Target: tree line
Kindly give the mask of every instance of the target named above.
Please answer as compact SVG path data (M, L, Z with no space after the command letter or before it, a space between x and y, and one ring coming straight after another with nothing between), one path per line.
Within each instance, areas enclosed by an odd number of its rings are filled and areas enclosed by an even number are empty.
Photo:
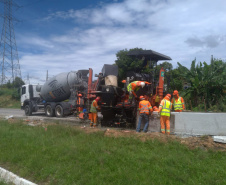
M25 84L23 80L19 77L14 77L16 78L12 81L13 82L9 81L5 84L0 85L0 96L3 95L11 95L12 99L19 100L20 100L20 96L19 89L21 86Z
M179 91L180 95L185 99L186 109L189 109L193 111L215 111L226 112L226 62L220 59L212 59L209 65L205 62L197 62L196 59L192 61L189 69L178 62L175 69L170 62L164 62L154 68L148 67L147 63L145 63L143 59L136 58L128 56L128 52L136 50L144 50L141 48L132 48L134 49L127 50L127 49L118 51L116 54L117 60L116 58L115 65L118 65L119 73L118 77L120 81L126 78L126 71L132 71L140 73L145 73L154 74L154 79L159 79L159 72L162 66L165 71L165 87L164 89L165 93L170 93L172 94L175 89ZM19 100L20 97L17 90L20 87L25 84L21 78L17 77L11 82L9 82L0 86L0 95L3 94L2 88L14 89L11 97Z
M140 48L128 49L118 51L120 52L115 53L117 58L115 62L119 69L119 80L126 79L126 72L130 71L146 73L154 73L154 78L157 79L159 78L159 71L162 66L165 70L165 93L170 93L172 94L175 89L179 91L180 95L185 99L186 108L195 111L205 111L226 112L226 62L220 59L211 59L210 65L205 62L197 62L195 58L191 63L190 68L185 67L178 61L176 68L173 68L172 64L168 62L164 62L153 69L148 68L142 59L135 58L135 59L127 55L129 51L138 50L143 50Z

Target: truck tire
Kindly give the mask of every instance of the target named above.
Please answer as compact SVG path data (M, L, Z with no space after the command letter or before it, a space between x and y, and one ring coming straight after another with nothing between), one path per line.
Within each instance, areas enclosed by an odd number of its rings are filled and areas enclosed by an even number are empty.
M55 113L56 117L64 117L64 111L61 105L57 105L55 108Z
M27 116L31 116L32 114L32 109L30 105L28 104L27 104L24 109L26 117Z
M51 105L47 105L45 108L45 115L48 117L52 117L56 114L55 113L52 108Z

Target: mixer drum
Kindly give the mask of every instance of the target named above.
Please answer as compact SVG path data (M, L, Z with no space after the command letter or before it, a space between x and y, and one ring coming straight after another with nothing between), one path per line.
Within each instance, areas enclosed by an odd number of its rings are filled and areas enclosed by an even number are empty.
M77 81L77 72L70 72L68 73L61 73L55 76L50 79L42 86L40 94L43 99L48 102L58 102L63 101L69 98L71 94L70 88L71 89L76 85Z

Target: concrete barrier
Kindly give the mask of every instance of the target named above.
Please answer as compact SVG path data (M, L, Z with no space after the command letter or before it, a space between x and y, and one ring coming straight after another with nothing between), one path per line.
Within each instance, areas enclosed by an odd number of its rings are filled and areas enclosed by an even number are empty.
M226 113L208 113L188 112L183 112L177 113L179 112L173 112L172 115L174 115L175 120L174 125L175 128L174 131L175 134L179 134L198 135L211 135L226 136Z
M38 185L34 183L20 177L11 172L4 169L0 167L0 180L2 180L7 183L12 183L16 185Z
M170 126L171 134L182 135L211 135L226 136L226 113L208 113L188 112L173 112L171 113L170 122ZM151 132L160 132L160 117L157 112L153 112L153 116L149 116L149 126L148 131ZM145 123L143 122L142 121L141 129L143 129ZM137 120L137 125L138 123L138 118Z

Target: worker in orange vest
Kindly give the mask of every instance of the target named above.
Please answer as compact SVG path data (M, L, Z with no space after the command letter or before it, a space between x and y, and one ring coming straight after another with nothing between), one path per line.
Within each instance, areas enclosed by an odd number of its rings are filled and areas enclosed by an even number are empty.
M84 103L84 99L82 98L82 94L78 94L77 100L76 104L77 102L77 112L79 113L83 112Z
M144 118L145 121L145 125L143 129L143 132L147 132L148 127L149 123L149 111L153 112L152 107L149 101L145 100L144 96L140 96L140 100L141 100L139 103L139 109L138 109L140 114L139 117L138 125L136 131L139 132L140 132L141 123Z
M185 110L184 100L183 98L179 96L179 94L177 90L174 90L173 94L173 98L171 102L173 105L175 113L176 112L183 112L181 111Z
M169 94L167 94L161 102L159 107L160 119L161 129L161 133L165 134L166 132L169 136L170 132L170 114L172 107L172 105L170 101L171 95Z
M141 81L135 81L131 82L127 87L127 90L129 93L130 94L129 99L132 100L132 93L134 97L137 98L137 96L135 92L137 92L140 88L141 86L143 88L145 86L145 82Z
M100 97L99 96L94 100L93 101L91 104L91 110L90 108L91 116L91 121L90 125L92 128L92 126L96 127L97 125L97 109L99 108L98 105L98 101L100 101Z

